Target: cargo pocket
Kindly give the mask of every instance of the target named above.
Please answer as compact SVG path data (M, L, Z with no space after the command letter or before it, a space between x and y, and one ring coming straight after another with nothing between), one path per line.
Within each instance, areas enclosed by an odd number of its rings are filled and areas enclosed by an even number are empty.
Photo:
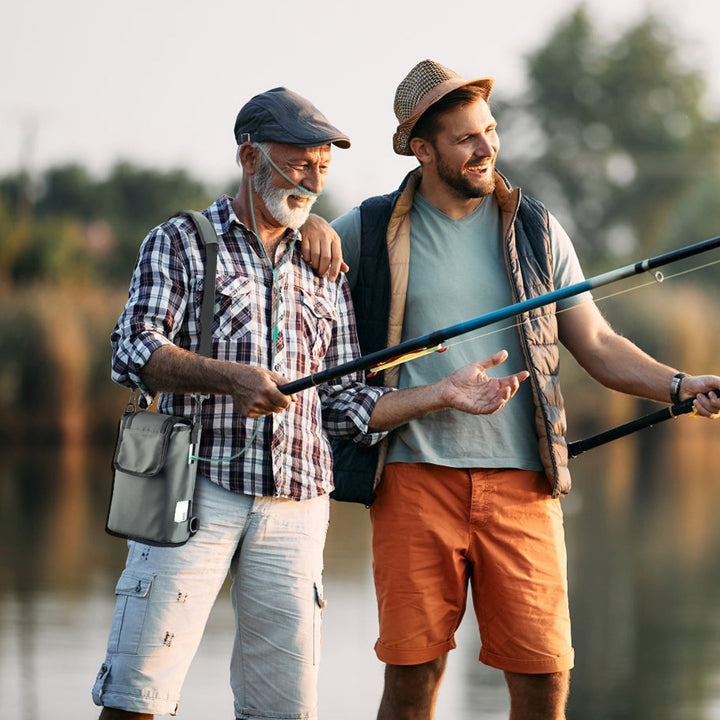
M314 604L313 627L313 666L319 665L320 659L321 635L322 611L326 605L322 583L321 581L314 582Z
M117 597L115 611L108 644L108 649L110 653L135 654L139 647L148 606L148 598L155 575L142 576L125 571L121 576L116 586L115 592Z

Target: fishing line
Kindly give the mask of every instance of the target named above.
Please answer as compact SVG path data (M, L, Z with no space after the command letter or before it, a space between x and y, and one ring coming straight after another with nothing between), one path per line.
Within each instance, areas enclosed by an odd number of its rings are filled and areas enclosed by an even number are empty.
M393 366L402 362L403 358L419 350L435 349L440 350L443 342L488 326L580 294L593 289L681 260L703 253L720 246L720 236L718 236L602 273L577 283L526 299L453 325L435 330L426 335L410 339L330 368L325 369L279 386L280 392L289 395L354 372L370 369L373 373L384 366ZM662 274L657 274L656 279L662 278Z
M592 299L596 304L657 284L699 271L720 263L720 258L704 264L677 272L670 275L665 275L657 271L649 281ZM528 319L521 319L509 325L475 335L470 335L464 339L460 339L442 346L447 349L469 342L481 339L513 329L517 328L528 322ZM543 312L537 317L545 317L552 314L558 315L574 308L577 304L551 313Z

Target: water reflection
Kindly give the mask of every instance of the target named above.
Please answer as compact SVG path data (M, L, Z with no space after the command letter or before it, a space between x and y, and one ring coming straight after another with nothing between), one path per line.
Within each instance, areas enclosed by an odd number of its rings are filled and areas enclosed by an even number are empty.
M720 476L712 433L689 422L674 424L671 433L659 427L637 441L623 440L573 460L575 490L565 501L574 637L577 658L568 717L574 720L704 720L720 718L720 525L716 520L720 499ZM109 482L109 451L70 447L60 449L5 450L0 457L0 689L4 717L33 720L50 716L63 720L98 717L88 693L103 654L112 611L112 588L125 556L124 542L103 533ZM333 503L327 550L325 580L330 601L326 611L321 674L322 720L373 719L381 689L382 669L372 651L377 629L371 577L369 523L362 507ZM438 705L438 720L506 719L508 704L501 674L477 663L479 645L469 612L452 655ZM217 718L233 716L226 677L233 615L225 594L216 607L184 691L179 718Z
M719 717L717 706L720 658L720 613L716 612L720 595L720 526L716 519L720 490L720 471L709 449L718 446L711 436L700 437L708 430L693 424L699 420L673 426L673 445L650 445L645 435L637 444L619 443L587 458L587 463L574 466L583 507L566 521L570 554L571 600L577 658L571 706L573 718L674 718L693 719ZM604 490L615 481L626 492L610 495ZM632 481L612 475L627 473Z

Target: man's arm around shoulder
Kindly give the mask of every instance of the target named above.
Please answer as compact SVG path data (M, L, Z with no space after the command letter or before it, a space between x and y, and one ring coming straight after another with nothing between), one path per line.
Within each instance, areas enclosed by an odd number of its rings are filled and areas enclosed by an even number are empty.
M348 272L348 265L344 263L340 237L330 224L318 215L310 214L301 229L301 256L313 269L319 277L327 276L330 281L334 282L341 272Z

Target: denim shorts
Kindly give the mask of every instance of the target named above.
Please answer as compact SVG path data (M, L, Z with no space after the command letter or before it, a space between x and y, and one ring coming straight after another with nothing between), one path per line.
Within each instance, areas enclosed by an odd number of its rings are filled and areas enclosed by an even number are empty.
M317 714L317 676L319 661L321 611L324 606L322 583L323 552L329 517L328 496L302 501L270 497L255 497L228 492L205 478L198 478L195 494L195 508L200 530L182 547L155 547L130 541L127 563L116 586L116 605L105 658L92 691L95 704L148 714L176 714L182 685L198 647L212 607L229 571L232 579L231 594L236 623L234 645L230 662L230 677L237 719L314 719Z

